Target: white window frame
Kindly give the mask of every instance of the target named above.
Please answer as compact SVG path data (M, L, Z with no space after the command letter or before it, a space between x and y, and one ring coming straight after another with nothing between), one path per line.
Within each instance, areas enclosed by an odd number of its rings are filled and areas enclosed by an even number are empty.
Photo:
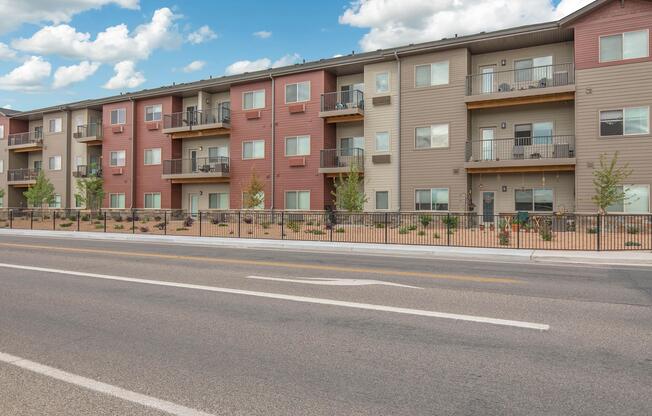
M285 137L285 156L289 157L308 156L311 154L311 135L300 135L298 136L293 136ZM296 143L297 154L288 154L288 141L296 139L297 145ZM307 153L299 153L299 139L307 140L308 144L307 149Z
M374 142L374 148L377 153L390 153L391 149L391 135L389 131L381 131L375 133ZM382 134L383 134L387 136L387 147L386 149L382 149L378 147L378 136Z
M146 192L145 194L144 192L144 197L143 201L144 209L151 209L155 210L157 209L161 210L161 193L159 192ZM147 207L147 197L149 196L153 198L154 196L158 196L158 207L155 206L151 207ZM154 202L154 199L152 199L152 202Z
M389 211L391 206L391 192L388 190L378 190L374 191L374 209L377 211ZM378 193L386 193L387 195L387 208L378 208L378 202L377 197ZM416 193L415 191L415 195L416 197Z
M632 106L628 107L614 108L603 110L598 110L598 132L600 138L606 138L638 136L650 135L650 106ZM646 127L647 131L640 133L626 133L626 124L627 118L626 114L627 110L638 109L642 108L647 109L647 123ZM623 119L622 124L622 133L618 135L602 135L602 131L601 127L602 121L601 114L608 111L621 111Z
M58 209L56 208L61 208L61 200L62 202L61 195L59 194L54 194L54 201L48 205L49 208L53 208Z
M115 151L111 151L109 156L109 166L114 167L124 167L126 164L126 151L124 150L117 150ZM116 157L116 164L113 164L113 154L118 154L120 153L124 154L123 155L122 160L122 164L119 163L120 158Z
M450 72L451 74L450 65L450 60L444 60L442 61L434 62L425 64L421 64L415 65L414 70L414 88L425 88L437 86L450 85ZM433 75L432 77L433 66L441 64L445 64L446 62L448 70L447 75L447 79L445 83L433 83ZM417 80L417 72L418 68L428 66L430 69L429 74L430 80L428 85L418 85Z
M516 196L516 192L521 191L531 191L532 193L531 209L524 211L535 213L551 213L555 211L556 202L555 201L555 197L556 193L554 188L541 187L537 188L531 187L533 188L520 188L514 189L514 209L516 212L516 203L517 205ZM536 205L536 201L535 194L536 191L550 191L552 194L552 208L549 210L535 210ZM517 210L522 211L524 210Z
M292 211L310 211L310 200L311 194L310 190L289 190L284 192L284 206L285 210ZM301 208L299 205L300 198L299 197L301 193L308 193L308 208ZM289 194L295 194L296 204L297 208L288 208L287 203Z
M125 209L126 201L125 193L109 193L109 205L110 209ZM118 202L120 202L120 196L122 200L122 204L117 204L123 206L113 207L113 197L117 197L118 198Z
M256 139L258 140L247 140L242 142L242 159L245 160L258 160L265 159L265 140L261 139ZM259 142L262 142L262 156L258 157L255 156L255 144ZM245 145L249 143L253 144L252 145L252 157L245 157Z
M625 188L638 187L642 187L647 188L648 192L648 213L649 213L652 206L652 197L650 194L650 184L628 184L618 186L623 188L623 192L625 192ZM607 210L608 213L623 214L645 214L641 212L629 212L626 207L628 206L627 201L623 201L623 211L617 211Z
M62 170L62 159L60 155L54 155L56 156L52 156L48 157L48 170L53 171L58 171ZM52 166L52 161L56 162L54 163L55 167L53 169Z
M418 188L414 190L414 198L415 196L414 203L415 211L426 212L450 212L450 188ZM448 209L444 210L437 210L433 209L432 202L432 191L442 191L447 190L448 199L447 203ZM416 209L417 199L417 193L421 191L430 191L430 210L424 210Z
M161 121L162 119L163 113L163 108L162 104L152 104L154 105L145 106L144 110L145 114L144 115L144 121L147 122L154 122ZM153 110L158 107L159 111L154 111ZM148 118L151 114L152 118L153 119L148 119ZM155 115L158 115L158 118L154 118ZM147 112L151 109L152 110L151 112Z
M122 125L126 124L126 108L117 108L111 110L109 115L110 119L109 121L111 126L112 125ZM115 113L117 114L115 124L113 121L113 114Z
M310 101L311 95L311 81L300 81L302 82L291 83L285 84L285 104L290 104L306 102ZM308 93L306 99L299 99L299 86L307 84L308 88ZM296 101L288 101L288 96L287 92L288 88L293 86L297 87L296 88Z
M247 91L242 93L242 109L245 110L252 110L261 109L265 108L266 104L265 102L266 100L266 91L265 89L261 89L259 90ZM257 94L258 93L262 93L263 101L262 106L258 107L256 107L255 100L255 94ZM253 94L252 101L252 105L254 105L250 108L245 107L245 96L248 94Z
M450 123L441 123L439 124L432 124L428 126L418 126L414 128L414 148L417 150L440 149L446 149L450 148ZM433 146L433 136L432 131L435 126L447 126L447 140L445 146ZM417 130L423 128L430 128L430 147L419 147L417 144Z
M229 192L209 192L208 195L208 209L213 210L228 210L230 206ZM219 206L219 199L220 201L219 195L225 195L226 197L226 207L223 207L211 208L210 204L211 200L211 195L217 195L217 201Z
M388 93L391 91L391 87L390 82L391 76L389 71L383 71L375 74L374 80L374 84L375 92L378 93ZM386 75L387 79L387 88L384 90L379 90L378 87L378 77L382 75Z
M5 137L5 127L4 125L0 125L0 139L4 139Z
M152 148L148 149L144 149L144 165L148 166L159 165L162 163L161 160L162 151L161 148ZM158 151L158 162L156 162L154 158L152 162L148 163L147 162L147 155L149 151L153 157L155 153L155 151Z
M649 29L643 29L639 30L627 31L625 32L608 34L599 36L599 52L598 57L600 63L616 62L629 60L636 59L642 59L646 58L650 56L650 38ZM646 55L638 57L626 58L624 57L625 49L625 35L629 33L636 33L639 32L645 32L647 42ZM602 60L602 39L609 37L614 37L616 36L620 36L621 54L620 58L607 60Z
M58 117L59 118L53 118L48 120L49 133L60 133L63 131L63 127L62 118ZM53 125L54 122L54 127Z

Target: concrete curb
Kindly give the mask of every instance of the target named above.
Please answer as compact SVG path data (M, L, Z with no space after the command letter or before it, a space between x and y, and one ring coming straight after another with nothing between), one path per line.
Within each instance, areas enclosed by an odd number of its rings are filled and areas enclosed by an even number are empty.
M518 250L512 249L478 248L427 246L395 245L278 240L206 237L172 236L64 231L0 229L0 236L22 236L56 238L69 238L106 241L127 241L235 248L249 248L275 250L292 250L360 254L426 257L436 259L458 259L514 262L591 264L629 266L652 266L652 251L612 252L552 251L522 249Z

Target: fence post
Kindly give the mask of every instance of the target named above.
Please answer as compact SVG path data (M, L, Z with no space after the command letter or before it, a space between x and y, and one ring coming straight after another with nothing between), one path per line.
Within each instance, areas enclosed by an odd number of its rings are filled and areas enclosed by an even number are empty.
M387 212L385 212L384 225L384 236L385 244L388 244L388 219L389 213Z
M33 229L33 211L30 211L30 229Z
M56 230L56 213L57 213L56 211L52 211L53 225L53 230ZM33 215L33 212L32 213Z
M77 230L79 233L80 229L80 212L78 209L77 214Z
M598 212L597 216L596 229L596 240L597 238L596 250L599 251L601 250L601 235L600 237L601 231L601 216Z
M202 213L200 210L198 214L199 218L199 235L201 238L202 234Z
M516 227L517 239L517 249L521 248L520 247L520 218L519 220L517 216L516 225L518 226Z
M164 235L167 235L167 211L164 211Z
M284 222L285 215L285 211L282 211L281 214L281 240L283 240L285 239Z
M242 237L241 236L241 212L239 209L238 214L238 238Z
M132 234L135 234L135 210L132 210Z
M9 212L9 228L12 229L13 229L13 210L10 209Z
M107 231L107 214L105 210L103 214L104 229L104 233L108 232Z
M447 215L446 227L447 241L447 246L450 246L450 212L448 212Z

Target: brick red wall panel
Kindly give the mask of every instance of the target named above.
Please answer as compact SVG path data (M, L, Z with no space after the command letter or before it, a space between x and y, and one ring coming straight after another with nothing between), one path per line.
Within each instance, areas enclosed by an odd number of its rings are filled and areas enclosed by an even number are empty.
M103 106L103 135L102 158L102 166L105 192L104 207L110 207L109 194L114 193L125 193L125 208L132 207L131 165L132 149L132 127L133 123L132 104L129 100L124 102L108 104ZM126 124L122 125L123 129L123 133L114 133L111 124L111 111L120 108L126 109ZM122 167L122 175L115 175L119 169L110 167L110 151L125 150L126 158L125 166Z

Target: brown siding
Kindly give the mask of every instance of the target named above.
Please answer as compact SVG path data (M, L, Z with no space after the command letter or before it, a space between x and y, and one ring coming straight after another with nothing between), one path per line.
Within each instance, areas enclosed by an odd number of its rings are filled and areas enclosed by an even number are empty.
M574 135L574 102L562 102L545 104L481 110L475 110L471 112L471 139L477 140L481 138L480 129L494 127L496 130L496 138L514 138L514 126L518 124L541 122L553 122L554 126L553 135ZM502 121L506 123L506 128L502 130L501 125Z
M480 67L488 65L496 65L496 71L505 71L514 69L514 61L522 59L532 58L551 55L553 60L553 65L568 63L573 62L573 42L563 42L526 48L506 50L483 54L473 55L472 60L472 71L475 75L481 73ZM500 65L502 60L507 61L505 66Z

